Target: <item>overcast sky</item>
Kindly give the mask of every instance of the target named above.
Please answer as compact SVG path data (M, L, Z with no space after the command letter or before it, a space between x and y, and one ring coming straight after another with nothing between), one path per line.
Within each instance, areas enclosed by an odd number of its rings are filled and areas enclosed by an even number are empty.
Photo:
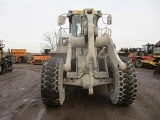
M156 44L155 43L160 40L160 0L101 0L0 0L0 39L4 40L5 49L11 48L9 49L20 48L27 49L28 52L41 52L41 47L40 43L43 43L43 34L47 32L51 32L58 31L57 20L57 16L61 14L66 13L70 10L89 8L94 8L97 10L101 10L102 13L108 13L112 14L113 18L113 24L107 27L112 28L112 38L117 47L117 50L123 47L140 47L145 44L150 43Z

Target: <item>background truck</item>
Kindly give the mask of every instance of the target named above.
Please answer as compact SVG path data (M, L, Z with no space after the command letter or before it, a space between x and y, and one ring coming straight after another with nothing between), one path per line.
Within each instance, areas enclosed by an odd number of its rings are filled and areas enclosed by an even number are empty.
M14 63L26 63L26 58L27 50L25 49L11 49L11 55L12 55L14 59Z
M42 65L47 59L51 58L51 54L50 53L51 49L44 49L44 53L40 54L41 55L37 54L34 54L33 57L31 57L30 63L36 65Z
M64 39L62 32L59 33L59 39L57 49L58 50L52 53L53 57L45 61L43 65L41 76L41 95L43 103L47 106L59 106L63 104L65 99L65 85L81 86L83 88L88 90L89 95L94 95L94 86L107 85L109 96L113 104L118 105L128 105L134 102L137 92L137 81L134 64L127 58L123 57L120 58L111 37L111 29L105 27L105 31L103 35L99 35L98 26L98 22L101 17L104 24L110 25L112 22L112 16L109 14L104 14L100 11L95 10L92 8L87 8L83 10L71 10L66 14L60 15L57 22L59 26L63 25L67 17L69 21L69 35L68 39ZM60 31L64 31L62 27L60 27ZM102 18L106 15L107 20Z
M46 60L52 57L50 56L52 55L33 55L32 59L31 60L31 64L38 65L42 65L45 61Z

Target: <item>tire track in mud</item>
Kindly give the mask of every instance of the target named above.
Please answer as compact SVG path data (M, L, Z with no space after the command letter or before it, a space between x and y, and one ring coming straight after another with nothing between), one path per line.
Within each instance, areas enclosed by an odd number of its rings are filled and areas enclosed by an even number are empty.
M152 70L138 69L136 70L137 74L138 84L138 89L137 98L133 104L128 106L120 107L122 106L116 106L112 105L109 99L108 95L107 86L103 86L95 87L93 96L88 96L88 91L84 90L80 87L66 86L66 99L63 106L59 107L49 108L44 106L41 100L40 89L40 76L41 66L22 65L16 65L14 70L19 70L19 72L26 71L26 76L22 75L18 76L18 79L23 78L22 81L17 81L16 77L10 82L11 86L15 82L20 89L25 88L20 92L18 97L14 100L10 98L7 100L13 104L5 102L4 104L10 107L6 108L4 106L0 106L0 112L3 110L4 114L2 115L0 114L0 118L6 119L19 120L41 120L39 119L48 120L105 120L107 119L112 120L135 120L140 119L155 120L160 118L159 110L160 104L160 93L156 92L160 90L160 82L159 78L153 77L151 72L153 72ZM0 88L1 91L1 85ZM1 98L0 101L1 104Z
M160 109L160 93L157 91L160 91L160 78L156 77L158 76L153 76L152 73L153 70L148 70L144 69L144 71L146 71L145 73L139 72L137 75L139 79L139 81L142 81L138 83L138 89L139 93L138 91L136 102L134 108L137 111L139 111L139 117L140 115L142 119L146 119L157 120L157 118L160 118L159 107ZM143 70L143 69L140 69L140 71ZM140 107L135 107L135 106L139 106Z
M31 87L35 88L37 88L33 90L32 88L28 89L28 92L32 90L33 91L29 93L34 95L28 99L23 108L22 109L20 104L20 110L18 106L18 111L20 111L16 114L15 114L13 118L17 120L21 120L21 119L25 120L26 118L26 120L31 119L36 120L40 120L43 115L43 114L45 111L45 107L42 103L40 95L40 78L41 66L36 66L36 67L32 65L33 66L25 66L25 70L31 71L35 72L39 74L39 78L36 81L38 80L34 86ZM35 79L35 75L33 78ZM30 101L34 100L33 101L33 102ZM23 104L22 105L23 107Z
M19 116L19 113L23 113L23 111L25 111L29 108L31 108L31 111L35 109L38 106L40 98L40 72L35 70L34 68L30 70L26 69L23 65L22 67L18 66L18 68L16 65L15 70L20 74L15 75L15 77L12 77L12 81L8 82L6 82L10 79L8 79L4 82L10 83L8 86L8 87L6 87L7 85L4 86L2 90L6 91L4 92L5 94L9 93L8 95L4 96L3 95L3 100L0 100L0 104L1 102L3 106L0 106L4 108L2 113L1 111L0 113L0 119L6 119L6 116L10 116L10 119L18 119L17 116ZM10 87L13 86L12 89L14 90L11 91L10 89ZM14 94L11 96L9 95L12 94ZM26 117L27 119L29 118L27 117ZM9 108L8 110L6 109ZM26 74L23 74L24 73Z
M158 120L159 117L160 119L159 108L159 107L153 105L150 101L151 100L149 100L145 98L144 99L144 95L138 95L137 97L137 101L133 107L134 110L137 111L136 114L136 118L139 117L139 119L150 120Z
M91 96L88 96L88 92L84 90L76 88L69 93L67 94L69 94L66 98L66 100L63 106L56 108L46 108L46 112L43 117L42 119L47 120L80 120L84 119L89 120L106 120L104 119L115 120L120 118L123 119L134 118L135 111L133 111L132 107L124 107L116 106L112 105L107 94L106 86L101 87L97 87L95 91L95 95Z
M33 71L40 73L42 69L42 65L23 65L23 68L22 66L18 66L15 68L24 69L25 67L25 69Z
M42 120L42 116L43 116L46 110L46 107L42 106L39 111L36 118L33 120Z
M9 80L10 80L16 77L21 75L22 74L26 74L21 71L13 71L11 72L5 73L4 75L0 75L2 76L0 80L0 81Z
M63 106L56 108L46 108L46 112L43 117L42 119L49 120L50 120L54 117L55 120L80 120L84 119L88 120L92 119L94 120L98 120L102 119L103 120L107 118L107 116L106 112L102 112L106 110L107 106L107 104L110 104L107 94L105 94L106 92L103 93L103 91L98 91L98 90L102 90L102 88L98 88L96 92L96 89L95 91L95 95L93 96L88 96L88 91L77 87L73 87L69 86L66 90L66 100ZM107 89L106 88L104 85L103 90Z
M160 117L159 109L160 107L160 100L159 102L160 97L160 93L157 94L157 91L160 90L160 80L158 81L159 78L155 77L152 76L152 70L141 69L137 69L136 72L137 72L138 86L138 91L137 98L134 103L128 106L116 106L112 105L110 100L108 96L107 87L103 86L104 87L97 87L93 96L88 96L86 91L85 93L84 90L77 88L71 88L67 91L66 89L66 99L63 106L56 108L46 108L46 111L42 119L47 120L80 120L84 119L89 120L102 120L106 119L113 120L126 120L124 119L131 120L143 119L150 120L158 120ZM146 91L149 90L150 88L150 91ZM155 99L150 99L153 98Z

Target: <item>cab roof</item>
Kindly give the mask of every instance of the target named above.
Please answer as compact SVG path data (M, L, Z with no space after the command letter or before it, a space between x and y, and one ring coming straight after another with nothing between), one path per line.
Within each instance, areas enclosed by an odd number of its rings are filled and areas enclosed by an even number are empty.
M78 15L82 14L84 10L69 10L68 15L66 16ZM101 12L99 11L94 10L94 14L101 16Z

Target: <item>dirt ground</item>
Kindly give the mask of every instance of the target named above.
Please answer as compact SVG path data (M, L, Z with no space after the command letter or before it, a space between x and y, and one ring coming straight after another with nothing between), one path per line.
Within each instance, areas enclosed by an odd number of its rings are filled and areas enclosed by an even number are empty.
M147 69L136 69L138 81L138 90L137 97L134 103L128 106L116 106L112 105L107 93L107 87L103 86L95 87L94 92L96 93L92 96L88 96L87 91L80 88L81 87L76 87L66 86L66 99L63 106L54 108L48 108L44 106L41 100L40 89L40 83L41 65L14 64L14 69L11 73L7 73L3 75L0 75L0 120L108 120L160 120L160 77L156 77L152 76L153 70Z

